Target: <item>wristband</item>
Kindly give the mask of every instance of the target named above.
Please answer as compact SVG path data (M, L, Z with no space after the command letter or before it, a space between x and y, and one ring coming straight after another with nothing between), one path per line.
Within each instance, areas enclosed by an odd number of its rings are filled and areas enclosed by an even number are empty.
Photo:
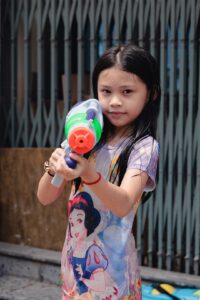
M51 171L47 171L47 174L52 177L56 176L55 175L51 173L49 172Z
M83 184L88 185L94 185L98 183L101 179L102 178L101 173L97 172L98 175L98 179L92 182L90 182L82 181Z
M48 176L49 174L51 177L55 177L53 176L56 175L50 172L51 170L50 171L49 161L45 161L44 164L44 170L47 174L48 172Z

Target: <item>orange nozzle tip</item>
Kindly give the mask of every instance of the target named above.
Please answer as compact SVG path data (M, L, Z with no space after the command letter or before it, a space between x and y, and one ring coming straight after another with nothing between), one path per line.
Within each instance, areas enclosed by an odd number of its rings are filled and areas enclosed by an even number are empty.
M88 152L94 147L95 143L95 138L94 134L91 129L90 129L86 127L79 127L70 131L68 137L68 142L70 147L75 153L79 154L83 154Z

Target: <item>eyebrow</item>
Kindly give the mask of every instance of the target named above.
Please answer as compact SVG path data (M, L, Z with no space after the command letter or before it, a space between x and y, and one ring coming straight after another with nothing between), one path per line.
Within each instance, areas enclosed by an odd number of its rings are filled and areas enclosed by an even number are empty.
M128 89L134 88L136 87L132 84L130 85L119 86L121 87L119 88L125 88L123 89L130 88Z
M118 86L122 89L131 89L135 88L135 86L131 84L129 85ZM110 88L113 86L103 85L105 84L101 84L100 83L99 88Z
M111 86L109 86L105 84L100 84L99 87L109 88Z

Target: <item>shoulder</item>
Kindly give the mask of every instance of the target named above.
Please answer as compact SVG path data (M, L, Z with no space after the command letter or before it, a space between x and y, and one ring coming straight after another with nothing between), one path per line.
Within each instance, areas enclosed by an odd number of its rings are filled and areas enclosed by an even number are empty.
M155 140L152 136L148 136L138 141L134 146L130 154L128 162L128 168L132 169L134 168L142 170L146 170L152 165L157 165L157 163L159 155L159 144L157 140Z
M152 156L159 156L159 145L158 141L151 136L146 136L148 137L145 137L136 142L130 154L129 161L133 159L136 160L139 158L145 158L145 157L149 159Z
M147 172L149 178L145 188L145 191L153 190L154 189L156 184L155 181L159 156L159 145L158 141L151 136L148 136L140 140L135 144L133 149L130 155L127 169L138 169Z
M159 144L157 140L151 136L147 136L143 138L136 142L136 143L133 150L138 150L142 148L147 150L148 149L152 151L156 151L155 150L159 151Z

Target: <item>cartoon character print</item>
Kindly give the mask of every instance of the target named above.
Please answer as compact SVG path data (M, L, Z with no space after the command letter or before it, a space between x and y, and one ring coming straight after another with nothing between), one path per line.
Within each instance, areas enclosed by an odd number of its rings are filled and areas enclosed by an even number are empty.
M67 274L72 274L66 280L68 285L67 290L64 282L64 289L70 297L79 299L96 299L100 300L109 299L119 299L115 296L119 293L117 289L113 284L112 280L106 272L108 265L108 259L102 249L100 244L98 244L98 239L94 232L100 222L101 218L99 211L94 206L91 196L86 192L80 192L71 200L69 200L68 210L69 216L68 244L66 265L67 269ZM111 298L108 298L108 293Z

